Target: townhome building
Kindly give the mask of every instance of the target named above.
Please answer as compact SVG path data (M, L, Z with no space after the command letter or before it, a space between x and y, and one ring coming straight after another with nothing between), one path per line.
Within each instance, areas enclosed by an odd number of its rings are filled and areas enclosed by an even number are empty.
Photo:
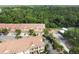
M43 34L43 30L45 29L45 24L31 24L33 23L29 24L22 24L24 23L20 24L9 24L1 23L0 25L0 29L2 29L6 28L10 30L9 35L8 33L9 36L14 34L14 33L16 29L19 29L23 32L20 34L24 35L24 33L27 37L28 35L27 34L30 29L33 29L36 33L40 35Z
M0 54L36 54L34 53L38 54L44 51L44 44L43 40L41 36L37 36L33 37L23 38L12 40L7 40L1 43L0 44Z
M44 44L42 35L43 33L44 28L45 30L45 24L9 24L1 23L0 25L0 29L9 29L9 33L8 34L3 36L1 34L0 37L0 42L1 40L0 45L0 54L36 54L34 53L38 54L44 51L45 44ZM17 34L15 34L16 29L17 29L21 30L21 34L20 35L24 37L18 38L13 37ZM33 36L29 35L28 37L28 31L31 29L35 31L35 33L39 34L35 36Z

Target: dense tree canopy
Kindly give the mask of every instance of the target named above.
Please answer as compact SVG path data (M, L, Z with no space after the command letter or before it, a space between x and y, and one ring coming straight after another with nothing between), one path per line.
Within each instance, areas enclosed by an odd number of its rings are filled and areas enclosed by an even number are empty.
M68 38L69 43L73 46L70 50L70 54L71 53L75 54L73 53L79 53L79 28L72 28L70 29L64 33L64 36L67 40Z
M64 6L15 6L17 7L13 6L14 7L8 6L10 7L1 7L2 12L1 10L0 15L0 23L45 23L47 27L53 27L51 28L56 27L68 27L68 26L70 27L74 26L78 26L79 24L78 25L79 21L79 7L77 6L73 7L75 6L68 6L70 7Z

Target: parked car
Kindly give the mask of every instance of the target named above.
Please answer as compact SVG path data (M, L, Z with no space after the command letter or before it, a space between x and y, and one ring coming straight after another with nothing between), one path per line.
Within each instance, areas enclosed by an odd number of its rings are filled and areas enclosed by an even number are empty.
M62 34L63 33L69 29L63 27L63 28L58 31L58 33Z
M1 36L4 34L0 33L0 37Z

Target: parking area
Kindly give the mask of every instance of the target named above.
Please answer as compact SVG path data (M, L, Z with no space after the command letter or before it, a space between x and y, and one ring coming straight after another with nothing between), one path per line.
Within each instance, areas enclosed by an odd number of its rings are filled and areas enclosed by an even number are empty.
M0 41L9 40L14 40L16 35L16 33L13 33L12 32L8 33L7 35L5 35L1 33L0 34ZM22 32L19 36L26 37L30 36L26 33Z

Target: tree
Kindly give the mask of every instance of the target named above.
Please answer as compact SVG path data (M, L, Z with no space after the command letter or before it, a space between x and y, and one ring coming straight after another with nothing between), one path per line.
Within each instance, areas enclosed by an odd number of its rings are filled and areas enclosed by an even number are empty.
M19 36L21 32L21 30L20 29L16 29L15 31L16 35L15 38L17 38L17 39L22 37L20 36Z
M46 43L43 53L48 53L48 49L49 45L47 44Z
M70 29L64 33L64 37L68 39L69 42L72 46L70 49L69 53L72 54L76 54L74 53L78 54L79 52L79 28L72 28Z
M0 31L5 35L7 35L9 32L9 30L5 28Z
M61 6L57 7L58 6L19 6L21 7L18 6L16 7L3 7L5 8L1 7L2 11L0 14L0 23L42 23L46 24L46 27L51 28L66 27L70 27L75 26L79 27L79 7L77 7L71 6L73 7L69 7L63 6L65 7Z
M44 32L44 35L48 35L49 33L48 29L46 27L43 32Z
M64 37L68 39L68 40L71 44L71 45L75 46L79 46L79 35L78 37L79 33L79 28L72 28L70 29L63 34Z
M69 52L71 54L79 54L79 47L73 47L75 48L71 48Z
M21 31L20 29L16 29L16 31L15 29L16 35L20 35Z
M29 35L36 36L36 34L34 30L32 29L29 30Z

